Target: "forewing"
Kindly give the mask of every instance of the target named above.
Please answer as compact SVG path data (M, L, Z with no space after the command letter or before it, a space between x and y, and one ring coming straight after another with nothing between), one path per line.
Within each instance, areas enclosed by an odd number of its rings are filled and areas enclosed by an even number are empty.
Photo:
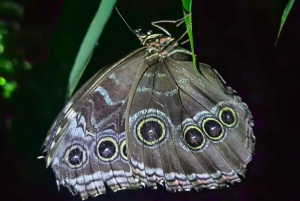
M118 62L118 63L108 66L104 71L100 72L90 79L74 96L57 117L46 138L44 144L44 152L47 152L46 160L47 166L51 165L56 176L57 185L67 186L72 193L80 193L82 199L86 199L89 195L93 197L106 191L104 182L114 191L121 189L132 188L139 188L141 184L132 177L127 160L125 133L125 116L129 93L135 76L145 53L143 48L141 48Z

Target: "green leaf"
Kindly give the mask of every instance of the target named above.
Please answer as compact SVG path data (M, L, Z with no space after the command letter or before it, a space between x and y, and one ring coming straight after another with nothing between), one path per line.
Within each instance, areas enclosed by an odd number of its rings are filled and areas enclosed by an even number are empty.
M108 20L112 12L114 7L117 0L102 0L99 6L98 10L93 19L82 43L78 53L70 75L69 80L67 94L67 98L70 98L76 87L92 55L93 51L102 32L106 23Z
M282 30L283 26L284 25L287 18L293 5L295 1L296 0L289 0L289 1L286 6L282 16L281 21L280 27L277 38L275 43L275 47L276 45Z
M192 53L192 55L194 66L197 70L196 58L194 48L193 36L192 29L192 15L191 15L186 18L185 17L185 22L188 32L189 39ZM192 11L192 0L182 0L184 16L185 16L191 13Z

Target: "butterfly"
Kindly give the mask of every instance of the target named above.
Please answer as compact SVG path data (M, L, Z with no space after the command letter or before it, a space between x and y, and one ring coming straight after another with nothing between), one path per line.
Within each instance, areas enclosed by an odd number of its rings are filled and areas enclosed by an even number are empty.
M247 164L251 161L254 150L255 140L252 129L253 123L251 112L234 90L228 86L216 70L205 64L199 63L199 69L194 68L193 62L189 60L190 52L179 46L179 41L167 34L153 34L149 32L144 35L139 29L136 33L142 44L140 48L95 74L85 85L80 88L58 115L49 131L43 144L46 155L46 167L51 166L55 174L57 186L66 186L73 195L79 193L82 199L93 197L106 192L105 183L114 191L125 189L138 189L144 186L156 189L158 184L164 185L168 191L188 191L192 189L199 190L203 188L214 189L228 186L228 184L240 181L239 175L244 176Z

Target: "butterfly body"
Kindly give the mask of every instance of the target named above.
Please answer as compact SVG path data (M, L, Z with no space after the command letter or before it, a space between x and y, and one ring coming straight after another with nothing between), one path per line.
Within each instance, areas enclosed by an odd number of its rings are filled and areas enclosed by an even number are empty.
M79 192L83 200L89 196L93 197L106 191L104 182L114 191L122 189L137 189L144 185L155 189L157 184L164 184L167 190L174 191L188 191L192 188L199 190L203 188L215 189L240 180L237 174L244 175L247 165L251 159L255 141L252 130L253 123L251 114L247 107L230 87L226 86L223 80L214 69L207 65L200 64L199 72L194 67L192 62L187 60L189 52L179 46L174 38L160 34L149 34L140 39L144 46L92 77L73 97L58 116L50 130L44 143L47 165L51 165L56 175L57 185L66 186L73 193Z

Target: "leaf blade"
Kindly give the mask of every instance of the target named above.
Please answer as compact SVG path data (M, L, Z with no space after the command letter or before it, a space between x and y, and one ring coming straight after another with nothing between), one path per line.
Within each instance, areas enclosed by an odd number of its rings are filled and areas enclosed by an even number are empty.
M195 54L193 38L192 27L192 15L191 15L186 18L185 17L185 22L188 32L189 39L192 53L192 57L194 66L196 69L197 70L196 58ZM185 16L191 13L192 11L192 0L182 0L184 16Z
M275 47L277 43L281 33L283 27L288 16L293 5L295 1L296 0L289 0L289 1L286 6L281 19L280 27L277 37L276 41L274 45Z
M78 52L70 74L68 84L67 95L67 99L69 99L74 91L87 65L92 55L93 51L102 32L106 23L108 20L112 12L114 7L117 0L102 0L96 13L89 27L85 36Z

